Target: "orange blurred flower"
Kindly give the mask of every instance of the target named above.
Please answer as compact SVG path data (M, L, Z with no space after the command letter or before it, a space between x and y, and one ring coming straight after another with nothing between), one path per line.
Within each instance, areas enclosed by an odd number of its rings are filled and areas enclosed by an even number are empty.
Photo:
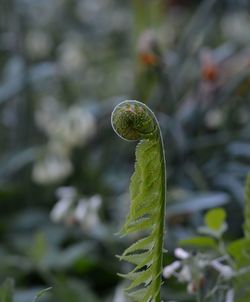
M158 59L156 55L151 53L140 53L139 56L140 61L146 65L154 66L157 65L158 61Z
M218 68L215 64L209 63L208 64L204 64L201 69L201 73L202 79L208 81L212 81L212 82L218 79L219 72Z

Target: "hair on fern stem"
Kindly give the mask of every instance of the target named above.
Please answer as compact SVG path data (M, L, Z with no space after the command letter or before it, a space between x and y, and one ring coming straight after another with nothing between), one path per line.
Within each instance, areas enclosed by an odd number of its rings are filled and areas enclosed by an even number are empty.
M111 117L111 121L115 132L122 138L129 141L141 140L136 149L136 157L135 170L130 183L130 200L131 198L130 210L120 234L125 235L139 231L147 231L146 235L126 249L119 259L127 261L135 265L134 269L127 274L119 275L130 280L131 284L126 290L129 297L138 302L160 302L160 295L162 268L163 242L164 236L165 205L166 181L165 160L162 136L158 122L153 112L144 104L140 102L132 100L133 101L125 101L116 106Z

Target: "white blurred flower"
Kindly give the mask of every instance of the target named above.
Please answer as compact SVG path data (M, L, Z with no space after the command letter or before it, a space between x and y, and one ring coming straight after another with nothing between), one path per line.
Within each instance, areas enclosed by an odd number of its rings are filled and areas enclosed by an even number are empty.
M170 278L174 273L177 270L181 267L181 262L179 261L174 261L174 262L167 266L163 269L163 276L166 278Z
M197 261L196 264L197 262L197 267L201 270L202 270L207 266L209 262L205 259L199 259L199 257Z
M178 275L178 280L181 282L190 282L192 279L192 274L189 266L188 265L184 265Z
M87 200L82 198L83 199L80 199L76 207L74 214L76 221L80 222L80 223L86 218L88 210L88 207Z
M58 120L62 113L62 108L60 104L57 99L52 96L45 96L47 97L43 97L40 101L39 106L35 114L35 119L36 123L41 130L43 130L48 136L52 132L55 127L57 120Z
M50 138L49 149L57 153L58 147L59 150L71 148L82 145L91 137L95 134L96 130L96 122L95 118L92 113L82 107L78 105L71 106L67 111L63 111L63 109L56 99L52 97L48 97L41 101L40 107L37 111L35 115L36 123Z
M95 23L99 16L103 11L108 2L107 0L98 1L96 0L87 1L83 0L78 0L78 2L76 6L75 13L79 20L85 23L87 22L88 23L94 22Z
M50 215L53 222L59 222L63 221L67 224L78 223L83 229L87 231L91 230L101 223L99 217L98 212L100 207L102 203L102 199L100 195L95 195L89 198L82 198L78 200L76 199L78 194L74 187L59 187L56 191L56 195L59 200L55 205L52 210Z
M74 200L74 197L75 199L77 193L75 188L71 186L66 186L68 187L59 187L56 191L56 195L58 199L63 199Z
M230 266L221 264L218 260L214 260L211 262L211 266L220 273L223 278L227 280L231 279L234 275L235 274L233 270Z
M52 42L51 38L47 32L40 30L30 30L27 34L25 40L26 51L31 58L38 59L43 58L47 56L51 50L52 46Z
M243 12L232 13L225 16L222 20L221 24L222 30L227 38L237 40L235 41L242 42L249 42L250 40L249 30L250 24L250 18L248 13L241 11Z
M213 110L208 111L205 117L204 121L207 127L211 129L216 129L220 127L223 123L224 119L223 112L221 110L217 109L213 109Z
M124 287L122 286L117 286L115 292L114 297L112 302L127 302L127 300L124 293Z
M175 256L178 258L182 260L186 259L190 257L190 254L188 252L181 248L176 248L174 252Z
M63 142L60 138L51 136L53 137L50 137L48 143L46 147L46 151L50 154L58 154L63 156L68 157L70 156L71 148L72 147L68 145Z
M72 173L73 167L69 158L71 152L74 147L81 146L90 138L93 136L96 131L96 121L94 117L90 112L79 106L71 106L67 112L63 112L61 107L54 98L48 98L37 112L36 115L36 121L40 128L48 135L49 139L46 149L46 153L44 157L36 162L33 168L33 179L38 183L47 184L61 181Z
M72 106L68 112L63 114L56 120L55 120L50 129L50 136L68 148L72 148L74 147L83 145L89 138L93 136L96 130L96 122L94 116L89 112L77 106Z
M226 295L225 302L234 302L234 291L235 290L232 289L228 290L228 291Z
M65 0L61 0L59 1L19 1L20 3L23 2L23 5L20 5L20 9L22 9L26 16L27 14L29 18L29 23L30 21L33 23L32 26L36 25L37 26L46 26L54 24L56 15L61 14L62 10Z
M152 30L145 30L140 36L138 42L137 48L139 53L151 53L156 46L157 48L158 41L157 43L157 39L156 32Z
M61 154L46 154L45 157L39 160L35 163L33 167L32 176L35 182L45 185L48 184L60 182L71 174L73 169L72 165L69 159L65 156Z
M81 40L80 42L77 37L70 37L62 43L59 47L59 52L58 56L59 60L59 64L63 73L70 74L78 71L82 71L86 63L86 60L84 52L81 44Z
M187 291L189 294L193 294L196 293L196 289L195 286L193 282L189 282L187 286Z
M100 195L95 195L93 196L89 199L90 206L90 210L91 209L94 211L100 210L99 209L102 203L102 199Z
M98 213L100 207L102 202L101 196L99 195L95 195L88 199L84 199L84 198L80 199L76 207L74 214L75 219L83 228L84 229L89 230L100 224L100 219Z
M67 125L65 129L64 136L65 140L69 145L76 146L81 145L86 142L89 138L93 136L96 130L96 122L93 115L89 112L80 108L80 107L75 106L71 108L70 109L68 113L67 124Z
M54 222L59 222L65 219L68 215L72 205L73 200L67 199L62 199L56 203L53 208L50 214L51 220Z
M66 220L66 222L71 215L72 217L72 212L73 206L77 193L75 188L70 186L66 187L61 187L57 188L56 192L56 196L59 200L58 201L54 206L50 214L51 220L54 222L60 222Z

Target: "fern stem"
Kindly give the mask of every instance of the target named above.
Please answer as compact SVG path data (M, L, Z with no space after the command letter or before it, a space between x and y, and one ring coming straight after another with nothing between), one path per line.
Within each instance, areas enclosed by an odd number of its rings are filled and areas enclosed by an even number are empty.
M161 172L163 176L162 180L161 189L162 187L161 198L161 210L162 216L160 220L159 235L159 245L158 249L160 255L158 265L158 270L160 271L162 270L163 262L163 250L164 240L165 224L165 220L166 190L166 162L165 158L164 145L163 138L160 130L159 131L160 133L161 156L162 160L161 167ZM161 301L160 292L160 290L155 300L155 302L159 302ZM159 289L161 286L161 276L160 275L158 279L159 285L158 283ZM159 129L161 129L160 128L158 123L158 125Z

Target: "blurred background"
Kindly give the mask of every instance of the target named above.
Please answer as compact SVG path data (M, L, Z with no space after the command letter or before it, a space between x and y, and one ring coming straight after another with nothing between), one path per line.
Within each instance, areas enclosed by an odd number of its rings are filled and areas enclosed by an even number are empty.
M52 286L53 290L38 300L46 302L127 302L122 292L123 282L115 273L128 271L128 264L119 261L115 256L139 236L120 238L115 234L121 226L129 207L128 184L133 171L135 143L122 142L115 134L110 126L110 115L115 105L126 99L137 99L150 106L159 119L164 138L167 161L168 187L166 248L168 252L164 264L171 263L173 251L179 240L192 236L200 225L205 211L218 206L226 208L229 223L228 241L238 238L242 235L243 181L250 168L250 0L244 0L129 0L0 0L0 283L8 277L15 279L15 302L31 301L39 290ZM163 299L182 301L193 301L185 288L170 280L163 288Z

